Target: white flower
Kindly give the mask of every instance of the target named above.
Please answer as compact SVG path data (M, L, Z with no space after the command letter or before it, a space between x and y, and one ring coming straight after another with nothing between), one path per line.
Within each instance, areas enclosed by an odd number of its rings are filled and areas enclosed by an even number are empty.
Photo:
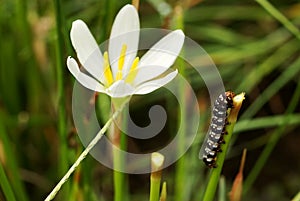
M82 73L76 60L70 57L67 60L67 65L69 70L80 83L87 88L95 91L105 93L114 98L119 98L136 94L147 94L157 89L171 81L177 74L177 70L170 73L166 73L168 69L174 62L182 48L185 36L181 30L174 31L165 36L152 47L148 51L140 60L136 55L138 50L139 34L140 27L138 14L136 9L131 5L126 5L121 9L116 17L112 27L108 48L108 52L102 54L96 42L85 23L81 20L77 20L73 22L70 35L72 44L77 54L78 60L85 70Z

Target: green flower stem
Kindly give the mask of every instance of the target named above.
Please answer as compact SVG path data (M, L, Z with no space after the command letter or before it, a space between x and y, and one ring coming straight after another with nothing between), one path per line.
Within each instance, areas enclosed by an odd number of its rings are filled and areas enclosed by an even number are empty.
M266 0L256 0L265 10L281 23L293 34L300 40L300 32L298 28L291 22L278 10L270 3Z
M231 110L229 114L228 119L229 124L226 127L226 131L229 133L223 137L226 143L222 145L222 149L223 151L218 154L218 157L216 163L217 167L212 169L208 185L204 195L203 201L213 201L219 180L224 161L225 161L225 157L230 143L229 143L233 133L233 129L236 122L237 116L241 106L244 99L244 93L235 96L233 100L234 106L232 110Z
M127 200L128 192L127 194L126 176L123 172L117 171L122 169L123 166L124 168L125 158L120 154L119 149L123 150L127 150L127 139L126 135L119 130L117 126L113 124L110 129L110 136L113 143L118 149L111 150L113 151L113 162L114 170L113 174L114 180L114 201L122 201ZM113 97L112 102L114 109L118 109L126 100L122 98L114 99ZM124 114L117 119L118 124L125 128L127 124L127 118ZM125 114L127 114L126 111Z
M162 170L161 169L163 165L164 160L164 156L162 154L155 152L153 154L152 152L151 160L152 172L150 178L150 197L149 201L159 201L160 187Z
M123 199L124 181L125 180L124 177L125 177L124 173L114 170L113 174L114 182L114 201L120 201L125 199ZM117 151L113 151L113 154L114 168L120 167L120 156Z
M114 201L121 201L123 197L122 195L124 188L124 175L123 173L118 171L119 170L122 168L123 163L122 158L118 149L120 149L120 141L121 139L120 130L118 130L118 127L113 124L112 124L109 130L109 135L113 144L116 148L117 149L113 148L112 150L113 154L113 165L114 169L113 173L114 187ZM120 122L120 118L119 117L118 122Z
M116 118L119 114L123 108L123 107L127 102L128 101L124 102L123 106L118 109L106 123L101 130L97 133L95 137L89 144L84 151L83 151L75 162L63 177L51 192L47 197L45 200L45 201L49 201L53 199L59 191L63 185L68 179L70 176L76 169L85 158L90 151L95 146L105 133L111 124Z
M114 170L113 174L114 180L114 201L123 201L127 199L127 194L128 196L126 182L126 177L125 173L118 171L124 167L124 158L120 153L117 149L113 149L113 162ZM115 146L116 146L122 150L126 150L126 142L124 139L126 135L122 133L121 135L121 131L115 131L118 136L119 140L117 145L116 140L113 141ZM123 140L121 139L122 137L123 139Z

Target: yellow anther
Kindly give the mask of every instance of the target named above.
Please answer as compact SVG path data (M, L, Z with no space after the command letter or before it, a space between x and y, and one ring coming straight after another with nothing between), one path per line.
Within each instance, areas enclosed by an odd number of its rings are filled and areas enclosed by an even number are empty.
M128 75L125 81L128 83L132 83L135 78L137 74L137 68L139 61L139 57L136 57L133 62Z
M107 51L103 53L105 54L103 56L104 60L104 75L107 82L107 85L110 86L113 82L113 80L114 82L113 77L109 63L108 55Z
M123 76L122 75L122 70L124 65L126 53L127 47L127 45L123 44L121 51L119 60L118 65L118 71L116 76L116 80L121 80Z
M116 80L121 80L122 78L122 71L118 70L116 77Z
M130 69L130 73L131 72L135 71L138 65L139 61L139 57L136 57L134 60Z

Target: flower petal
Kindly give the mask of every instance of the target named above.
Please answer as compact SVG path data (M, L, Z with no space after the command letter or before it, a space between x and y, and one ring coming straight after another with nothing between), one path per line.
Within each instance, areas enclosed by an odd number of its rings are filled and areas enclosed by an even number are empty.
M115 78L118 68L118 62L123 45L127 46L126 54L123 71L125 75L128 71L137 53L138 44L139 38L139 31L140 27L139 18L137 11L135 7L131 5L126 5L121 9L117 15L113 24L109 41L109 45L108 49L110 62L112 69L113 74Z
M141 94L146 94L150 93L159 88L165 85L175 78L178 72L176 69L175 71L168 74L165 77L153 80L152 81L146 82L137 87L134 93L134 94L138 94L143 95Z
M67 62L67 66L72 75L76 78L77 81L85 87L91 90L99 92L105 93L105 89L103 85L102 85L97 81L89 76L81 72L77 63L74 58L68 57Z
M168 71L166 70L170 69L163 66L156 66L150 65L148 66L140 67L134 70L135 71L130 71L127 75L126 74L124 80L129 83L133 86L135 87L140 85L143 83L153 79L153 74L160 75L162 71L163 72ZM136 79L137 75L144 78L145 81L144 82L140 82L144 80L142 79ZM155 78L159 77L160 76L156 76Z
M146 81L154 78L160 75L166 71L174 62L179 54L183 45L185 36L183 32L181 30L177 30L170 33L163 38L154 45L141 59L139 63L139 67L138 68L148 67L152 69L152 73L146 73L148 74L143 73L146 71L139 71L135 79L135 83L138 84L142 83Z
M103 83L103 57L101 52L96 41L89 30L86 24L81 20L77 20L72 23L72 26L70 34L72 44L77 54L77 56L80 62L89 73L95 78L99 80Z
M106 93L110 96L114 98L119 98L128 96L132 95L135 89L130 85L126 83L125 82L124 80L120 80L115 82L107 89Z

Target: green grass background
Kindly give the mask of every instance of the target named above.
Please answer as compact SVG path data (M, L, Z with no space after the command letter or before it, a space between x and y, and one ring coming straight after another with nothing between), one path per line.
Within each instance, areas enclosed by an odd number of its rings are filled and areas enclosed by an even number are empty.
M300 86L299 82L300 60L299 54L300 44L297 26L300 25L300 4L296 1L270 1L289 21L272 11L264 4L265 9L256 1L217 1L185 0L181 1L141 0L139 11L142 28L182 28L187 36L198 42L209 54L215 63L223 79L226 89L231 89L237 93L246 92L246 97L235 130L230 150L222 172L225 179L226 189L223 194L229 191L238 169L243 147L248 149L244 175L244 200L289 200L300 191L300 137L299 133L300 113L299 106ZM131 1L103 0L27 0L1 0L0 5L0 56L0 183L1 187L0 200L40 200L45 198L83 149L73 125L71 110L73 79L65 64L68 55L76 56L70 43L69 34L72 21L80 18L86 22L99 43L108 38L114 17L121 7ZM209 123L210 113L210 100L204 84L194 70L181 66L181 71L191 83L196 92L201 112L200 128L192 147L188 151L178 162L163 171L163 180L167 181L168 189L168 200L189 201L201 201L206 185L208 170L198 158L198 152ZM55 200L113 200L113 172L88 156L75 173L62 188ZM162 103L173 121L168 121L162 138L144 142L129 139L128 143L135 146L137 150L146 152L154 148L166 138L171 138L177 127L173 122L178 122L178 111L171 108L177 107L176 102L163 93L159 91L142 97L137 97L138 104L131 107L133 119L141 117L140 125L147 124L147 107L156 103ZM124 189L124 200L147 200L149 195L149 175L126 175L126 189ZM102 100L109 100L105 95L100 95L99 109L100 119L107 119ZM182 8L182 15L177 15L173 8ZM169 9L160 10L162 4Z

